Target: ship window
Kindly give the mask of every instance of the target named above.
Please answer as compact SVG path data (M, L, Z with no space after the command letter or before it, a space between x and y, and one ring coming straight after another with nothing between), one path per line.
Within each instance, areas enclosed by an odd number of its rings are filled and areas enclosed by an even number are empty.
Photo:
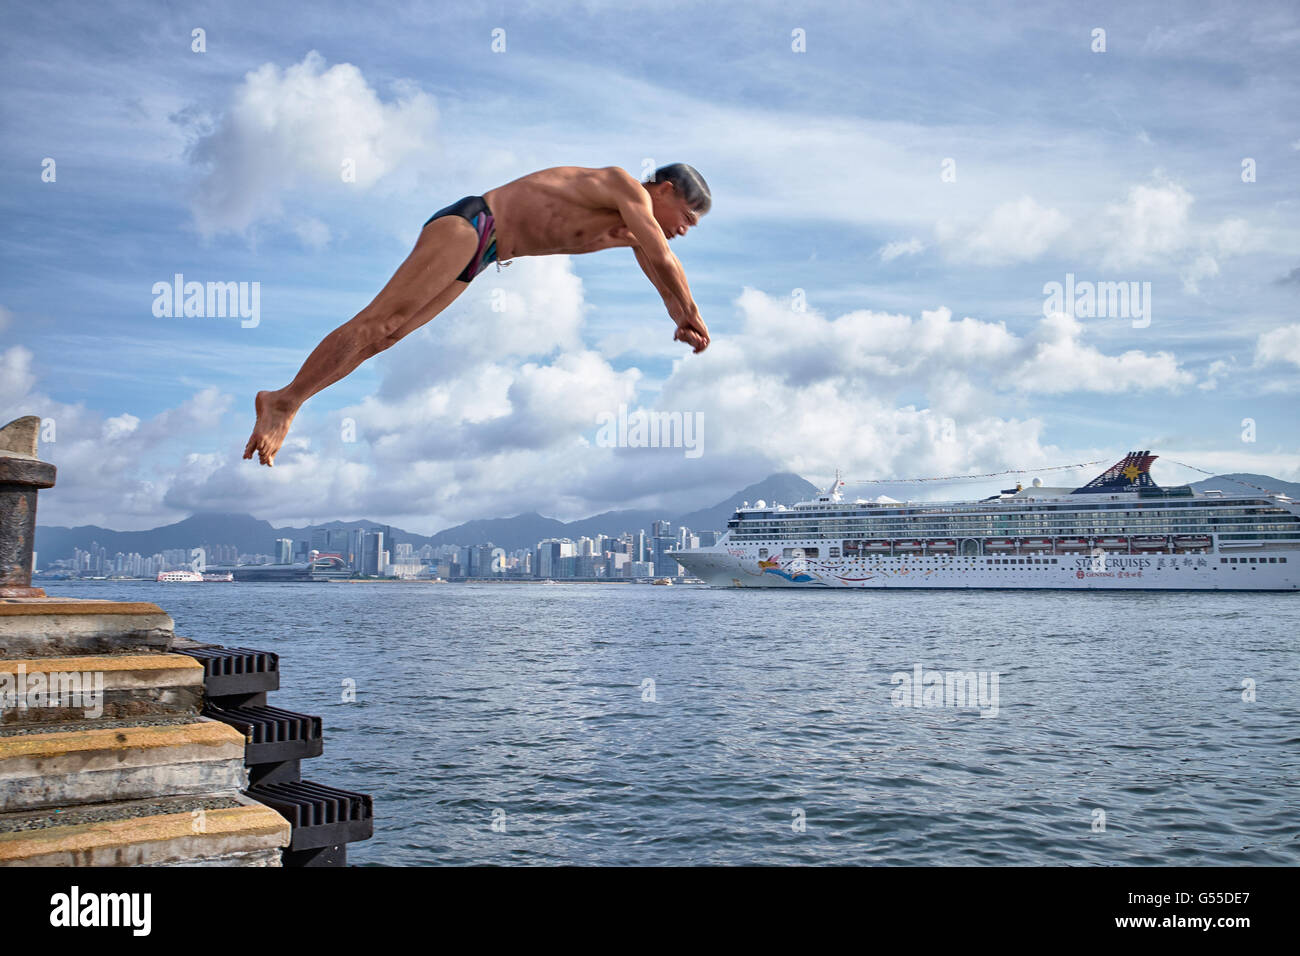
M1222 558L1221 556L1220 562L1221 564L1225 564L1229 561L1228 560L1227 558Z
M1288 562L1286 557L1282 557L1278 559L1280 563L1284 563Z
M759 558L768 558L768 548L759 548Z

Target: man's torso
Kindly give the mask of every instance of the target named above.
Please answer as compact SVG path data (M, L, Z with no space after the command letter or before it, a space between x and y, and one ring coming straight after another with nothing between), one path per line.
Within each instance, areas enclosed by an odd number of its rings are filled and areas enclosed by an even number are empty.
M483 197L492 212L495 222L498 257L504 261L516 256L589 253L612 247L637 245L618 210L610 202L607 183L610 173L600 169L566 166L540 170L485 193Z

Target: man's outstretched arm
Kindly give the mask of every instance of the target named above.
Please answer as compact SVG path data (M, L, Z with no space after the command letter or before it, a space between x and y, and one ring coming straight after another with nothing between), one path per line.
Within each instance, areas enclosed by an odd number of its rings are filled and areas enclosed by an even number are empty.
M679 261L669 248L660 226L654 217L650 197L643 186L619 168L613 187L617 207L637 244L633 247L638 263L659 292L670 315L679 328L674 338L687 342L698 353L706 349L710 341L709 334L691 294L684 271Z

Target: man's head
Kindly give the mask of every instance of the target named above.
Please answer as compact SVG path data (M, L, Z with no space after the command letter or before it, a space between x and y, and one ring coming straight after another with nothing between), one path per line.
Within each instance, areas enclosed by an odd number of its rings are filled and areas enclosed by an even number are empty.
M691 166L680 162L658 168L652 177L644 185L651 195L656 219L669 239L684 234L688 228L698 223L700 217L708 212L711 207L711 193L705 179Z

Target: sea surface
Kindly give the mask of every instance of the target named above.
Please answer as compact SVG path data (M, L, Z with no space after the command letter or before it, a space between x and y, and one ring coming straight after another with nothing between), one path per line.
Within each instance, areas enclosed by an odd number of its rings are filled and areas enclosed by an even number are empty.
M498 864L847 864L1300 865L1300 594L725 590L677 586L573 584L160 584L152 582L59 582L46 585L49 594L157 602L175 618L178 633L197 640L278 652L283 683L271 704L324 717L325 754L303 763L307 778L375 796L375 836L347 850L357 865ZM926 671L983 672L989 696L997 674L997 707L928 705L891 678Z

